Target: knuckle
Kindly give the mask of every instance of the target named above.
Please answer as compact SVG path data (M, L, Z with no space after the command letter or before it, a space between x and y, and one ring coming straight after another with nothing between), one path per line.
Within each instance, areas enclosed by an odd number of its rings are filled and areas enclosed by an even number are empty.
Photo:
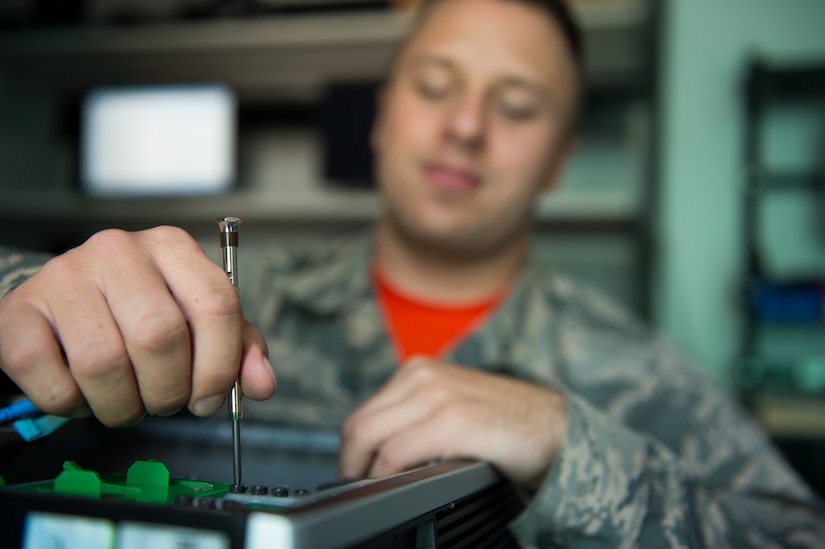
M427 396L432 402L450 405L455 405L455 396L449 388L438 384L433 384L427 388Z
M179 227L167 225L163 225L161 226L155 227L149 230L153 237L167 242L171 241L190 240L191 238L186 231Z
M85 401L80 392L75 387L67 390L62 390L59 392L54 391L44 395L35 396L31 396L31 400L43 413L58 416L67 416L82 406Z
M78 272L78 266L75 260L75 254L71 252L54 257L46 262L41 271L41 276L51 276L53 280L61 280L66 281L70 280L76 276ZM21 287L25 286L25 282Z
M30 366L39 362L44 358L45 353L42 347L24 342L11 341L5 342L0 347L0 363L5 371L14 379L16 374L25 372Z
M86 242L83 246L85 247L100 248L106 251L121 249L128 245L131 245L132 237L129 232L119 229L105 229L93 234Z
M467 424L471 414L468 408L462 402L454 400L445 400L438 410L440 420L446 429L451 429L456 430Z
M189 344L189 332L187 324L180 311L168 311L155 310L136 316L127 332L127 337L134 345L151 353L164 353L180 345Z
M431 360L419 359L413 365L414 367L408 370L410 378L417 383L421 385L430 385L438 380L440 370L437 364Z
M99 339L86 342L68 355L69 366L77 377L92 378L104 377L113 371L120 371L125 364L129 361L127 353L123 347L106 339Z
M138 238L146 241L153 247L158 247L163 249L178 250L202 250L201 246L185 230L179 227L167 225L162 225L136 233Z
M242 313L239 297L233 286L229 284L225 284L217 287L211 287L200 293L196 298L196 306L200 315L211 317L229 317L236 316L240 317Z

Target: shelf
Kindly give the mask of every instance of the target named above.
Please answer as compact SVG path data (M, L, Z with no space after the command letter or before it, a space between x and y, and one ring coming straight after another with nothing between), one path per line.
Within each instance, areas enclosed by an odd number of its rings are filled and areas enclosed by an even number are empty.
M372 190L335 190L331 189L314 192L238 192L225 195L169 198L107 198L93 197L70 191L4 191L0 214L7 219L43 220L65 223L101 220L129 222L166 223L184 223L228 215L227 212L252 220L275 222L368 222L377 218L381 207L380 197ZM633 200L618 193L569 193L547 194L539 203L538 221L610 224L628 223L638 214Z
M805 359L779 358L769 361L763 358L752 358L743 360L736 372L736 384L743 391L743 395L754 399L765 396L786 398L815 399L821 399L825 404L825 355L813 355Z
M816 59L805 59L787 60L780 63L773 63L762 60L756 60L752 65L746 81L750 100L756 102L787 99L798 100L808 99L820 102L825 102L825 61L821 58Z
M378 80L383 74L394 47L407 28L410 18L401 12L385 10L372 12L306 15L126 26L96 26L38 29L0 32L0 70L5 69L17 77L58 92L78 92L94 85L138 82L219 80L230 84L243 96L268 95L275 91L297 97L316 93L320 85L333 80ZM645 64L644 29L650 16L645 0L589 1L575 2L574 7L582 24L588 53L587 74L593 85L617 85L637 82Z
M237 215L244 218L268 221L317 221L340 222L367 221L377 216L379 204L376 194L368 191L336 191L279 195L274 193L242 192L209 196L154 198L124 198L94 197L71 191L53 191L36 193L23 191L5 191L0 211L3 215L20 219L41 219L59 223L86 222L97 220L118 221L129 223L138 221L153 224L167 223L176 224L228 215Z
M780 171L762 168L752 168L749 173L751 184L748 188L748 192L758 192L792 190L794 191L801 190L821 191L825 186L825 171Z
M807 397L801 397L797 395L781 395L757 394L746 397L750 404L750 411L757 421L762 425L769 435L776 438L791 438L821 440L825 438L825 398Z

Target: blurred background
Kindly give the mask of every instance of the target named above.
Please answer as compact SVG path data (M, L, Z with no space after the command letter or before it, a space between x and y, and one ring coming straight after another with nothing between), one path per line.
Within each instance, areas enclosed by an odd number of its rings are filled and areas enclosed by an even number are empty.
M662 332L754 413L801 471L821 490L823 478L817 470L825 439L825 51L825 3L820 0L570 0L584 30L587 55L587 103L580 129L580 144L560 191L545 196L538 213L536 251L544 260L603 289ZM300 234L331 234L368 227L379 211L367 145L375 90L394 46L408 24L410 2L307 0L6 0L0 4L0 214L7 221L0 243L60 253L105 227L138 229L164 223L185 227L210 249L216 247L214 217L236 214L244 219L244 245ZM118 143L142 143L143 156L130 160Z

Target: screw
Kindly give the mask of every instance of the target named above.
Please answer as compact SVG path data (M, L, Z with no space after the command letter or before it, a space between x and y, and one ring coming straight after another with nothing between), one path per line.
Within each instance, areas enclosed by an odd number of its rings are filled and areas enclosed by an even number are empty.
M246 485L240 484L232 484L229 489L230 493L244 493L248 490L247 489Z
M252 486L251 485L250 492L251 494L256 495L266 495L268 491L268 488L263 485L257 484Z
M276 486L271 489L271 495L275 497L286 497L289 495L289 491L288 487L284 486Z
M216 509L216 502L214 498L208 497L201 497L194 500L196 507L203 509Z

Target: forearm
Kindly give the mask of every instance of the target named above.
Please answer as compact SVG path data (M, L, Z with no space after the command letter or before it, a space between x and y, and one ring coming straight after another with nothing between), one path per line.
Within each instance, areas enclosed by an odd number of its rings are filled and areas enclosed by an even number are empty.
M728 469L726 482L721 484L718 470L704 477L688 474L681 458L649 437L635 432L603 414L576 396L569 396L569 425L563 449L542 487L512 527L524 547L564 546L611 547L666 546L677 547L708 546L761 546L812 543L825 537L825 525L817 502L803 486L793 485L795 480L769 448L716 465L721 469ZM782 480L772 492L767 476Z

